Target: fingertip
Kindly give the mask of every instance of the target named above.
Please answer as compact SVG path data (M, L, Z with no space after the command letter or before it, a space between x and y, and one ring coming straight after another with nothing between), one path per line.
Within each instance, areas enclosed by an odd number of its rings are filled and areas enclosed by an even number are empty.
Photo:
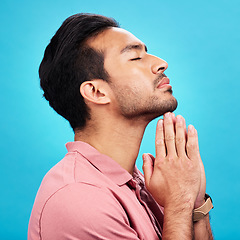
M155 159L155 157L150 153L146 154L149 156L152 161L156 160Z
M142 157L143 161L146 161L146 155L148 154L145 153L141 155L143 156Z
M177 114L176 119L183 119L183 116L182 115L178 115Z
M142 156L143 162L142 168L145 173L146 170L146 166L147 166L149 161L148 160L148 154L144 153Z
M143 162L144 163L148 162L149 160L149 155L146 153L145 152L142 156Z
M163 119L159 119L158 124L157 122L157 127L160 129L164 128L163 127Z
M180 125L183 123L183 117L181 115L177 115L176 118L176 122L179 126Z
M194 134L195 130L194 126L190 124L188 127L188 133L193 134Z
M172 117L171 112L166 112L168 113L165 113L163 117L165 118L163 119L167 119Z
M188 136L197 137L198 135L197 131L193 125L189 125L188 128L188 134L187 132Z

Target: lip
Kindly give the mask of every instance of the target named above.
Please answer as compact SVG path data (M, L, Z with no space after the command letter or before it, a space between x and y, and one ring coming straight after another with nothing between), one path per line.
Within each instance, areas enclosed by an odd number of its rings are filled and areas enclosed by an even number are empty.
M157 88L169 87L173 87L170 85L170 81L169 78L165 77L159 82L159 85L158 83Z

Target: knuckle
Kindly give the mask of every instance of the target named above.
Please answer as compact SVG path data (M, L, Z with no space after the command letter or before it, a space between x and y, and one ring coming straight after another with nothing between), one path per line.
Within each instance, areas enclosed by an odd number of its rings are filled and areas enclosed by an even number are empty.
M184 143L184 138L180 137L176 137L176 144L180 144Z
M178 159L180 163L182 163L186 162L186 159L184 157L180 156L179 155Z
M197 144L195 142L189 141L191 142L188 142L187 146L190 148L192 148L192 149L197 147Z
M173 141L175 138L176 137L172 134L168 134L167 136L166 134L165 141Z
M154 169L156 169L161 170L162 168L162 166L164 159L159 158L158 160L154 165Z
M164 140L163 138L160 138L156 140L156 145L159 146L164 146L165 145Z
M174 157L172 155L168 155L167 158L167 159L169 162L173 162L174 161Z

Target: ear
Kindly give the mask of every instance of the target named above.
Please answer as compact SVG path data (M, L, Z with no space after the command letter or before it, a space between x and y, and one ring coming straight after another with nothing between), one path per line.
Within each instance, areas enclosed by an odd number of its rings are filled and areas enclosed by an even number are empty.
M108 92L108 86L107 82L100 79L93 79L95 80L87 81L83 82L80 87L80 92L84 99L96 104L106 104L110 103L110 100Z

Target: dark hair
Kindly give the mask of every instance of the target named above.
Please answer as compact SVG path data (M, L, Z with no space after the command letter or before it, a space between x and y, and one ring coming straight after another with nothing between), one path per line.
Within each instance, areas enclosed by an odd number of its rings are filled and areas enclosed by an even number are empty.
M76 14L66 19L51 40L45 51L44 56L39 68L40 85L44 92L43 96L49 101L49 104L55 111L68 120L73 130L83 128L86 124L86 120L90 118L90 114L88 109L80 92L80 85L85 81L91 80L95 78L101 79L108 81L109 76L108 75L104 68L104 57L103 53L87 46L86 40L102 32L110 27L119 27L119 25L114 19L99 15L93 14Z

